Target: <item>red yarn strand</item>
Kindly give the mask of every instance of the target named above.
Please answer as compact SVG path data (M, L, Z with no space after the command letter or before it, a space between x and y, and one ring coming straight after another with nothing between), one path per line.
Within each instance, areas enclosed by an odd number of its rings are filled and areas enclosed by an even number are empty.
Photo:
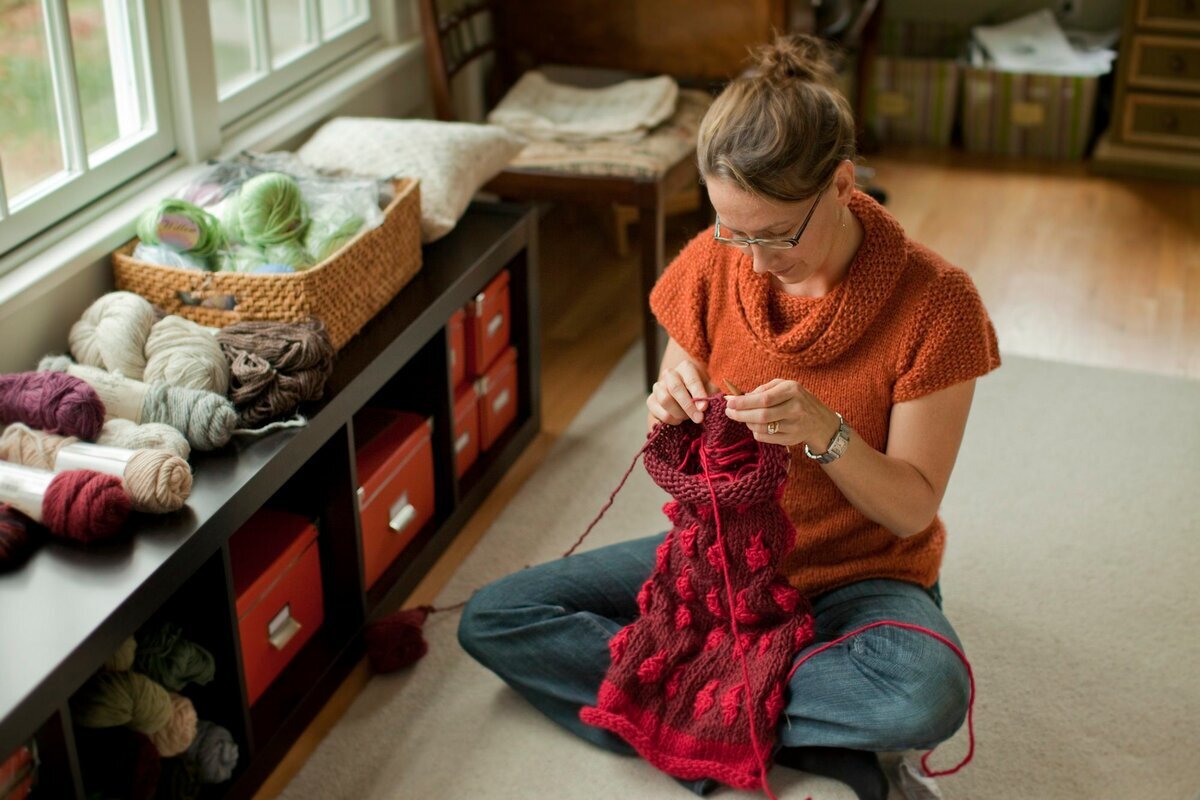
M893 621L877 621L863 626L819 647L796 662L789 673L788 682L799 667L814 656L838 644L875 627L890 626L913 630L929 635L949 647L962 661L968 672L970 691L967 720L969 739L969 750L963 761L952 769L940 771L931 771L927 762L933 751L932 749L924 754L920 762L928 778L955 774L968 764L973 758L975 747L973 724L973 710L976 693L976 686L972 668L964 653L952 642L937 632L915 624Z

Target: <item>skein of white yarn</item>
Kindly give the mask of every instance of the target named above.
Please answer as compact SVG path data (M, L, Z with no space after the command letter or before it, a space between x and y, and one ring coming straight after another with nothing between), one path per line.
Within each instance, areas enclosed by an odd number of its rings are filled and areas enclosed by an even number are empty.
M149 383L164 383L175 386L206 390L222 395L227 394L230 380L230 367L215 337L206 329L196 323L176 315L168 315L153 325L145 344L146 361L143 380Z
M134 450L145 449L160 450L174 454L185 460L189 458L191 449L185 436L176 429L164 423L152 422L139 424L131 420L119 418L110 418L105 421L95 443Z
M141 380L146 366L145 345L156 319L154 308L147 300L131 292L120 291L106 294L97 299L71 328L69 336L70 351L78 363L101 368L135 380Z

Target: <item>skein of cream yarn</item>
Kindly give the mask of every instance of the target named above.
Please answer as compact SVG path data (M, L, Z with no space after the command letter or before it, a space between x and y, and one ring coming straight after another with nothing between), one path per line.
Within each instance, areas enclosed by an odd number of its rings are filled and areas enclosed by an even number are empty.
M164 383L174 386L207 390L224 396L228 392L230 380L230 367L214 335L198 324L177 315L169 315L154 324L145 343L145 367L143 379L148 383Z
M79 363L100 368L136 380L141 380L146 366L145 345L156 320L155 308L146 300L133 292L119 291L106 294L97 299L71 328L69 336L70 352Z

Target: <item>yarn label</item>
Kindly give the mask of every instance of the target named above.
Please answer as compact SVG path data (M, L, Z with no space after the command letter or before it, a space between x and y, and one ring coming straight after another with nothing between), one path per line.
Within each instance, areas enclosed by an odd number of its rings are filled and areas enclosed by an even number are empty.
M146 384L98 369L73 364L67 372L87 381L97 392L104 404L107 418L119 418L141 423L142 408L148 388Z
M95 471L124 478L126 465L135 452L130 449L86 443L76 443L59 449L55 464L56 470L61 471L84 469Z
M0 500L11 505L36 521L42 522L42 502L50 483L56 475L50 472L0 461Z
M163 214L159 219L157 227L157 233L160 243L179 251L189 251L195 248L201 237L201 231L196 222L181 214Z

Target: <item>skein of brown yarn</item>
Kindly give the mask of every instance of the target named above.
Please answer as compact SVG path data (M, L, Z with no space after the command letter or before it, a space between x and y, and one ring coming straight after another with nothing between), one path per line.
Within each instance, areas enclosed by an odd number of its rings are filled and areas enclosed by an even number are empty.
M251 427L289 414L302 402L319 399L333 367L334 350L323 323L315 319L302 323L285 323L262 321L240 322L224 328L216 336L231 366L230 398L237 409L241 427Z

